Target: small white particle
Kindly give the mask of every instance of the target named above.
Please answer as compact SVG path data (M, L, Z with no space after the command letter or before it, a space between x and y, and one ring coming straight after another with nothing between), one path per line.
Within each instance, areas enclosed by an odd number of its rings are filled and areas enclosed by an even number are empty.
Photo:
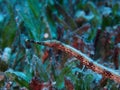
M9 58L10 60L11 52L11 48L7 47L4 49L3 55L2 53L1 59L7 62L8 62Z
M48 32L47 34L46 32L44 35L44 38L48 38L49 36Z

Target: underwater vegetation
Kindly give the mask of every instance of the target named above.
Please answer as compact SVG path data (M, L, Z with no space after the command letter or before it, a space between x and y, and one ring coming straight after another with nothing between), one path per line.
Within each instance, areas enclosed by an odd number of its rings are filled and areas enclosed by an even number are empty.
M0 0L0 90L119 90L120 88L120 26L120 0Z

